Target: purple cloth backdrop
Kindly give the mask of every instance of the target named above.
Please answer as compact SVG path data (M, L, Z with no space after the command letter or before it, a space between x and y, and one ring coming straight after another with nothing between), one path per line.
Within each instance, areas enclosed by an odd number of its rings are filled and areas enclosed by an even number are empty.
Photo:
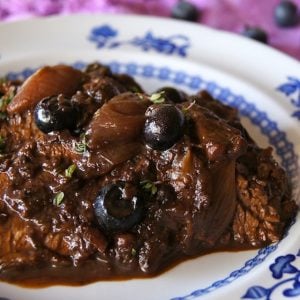
M191 0L202 12L202 16L198 22L212 27L235 32L240 32L246 24L252 26L258 26L266 30L269 36L269 44L274 47L300 60L300 24L293 28L283 29L276 26L273 19L273 14L274 8L281 0ZM89 13L107 12L112 13L128 13L162 16L169 17L172 6L178 1L176 0L76 0L0 0L0 21L11 21L34 17L35 16L44 16L58 14L64 15L82 12ZM295 3L300 7L300 0L294 0Z

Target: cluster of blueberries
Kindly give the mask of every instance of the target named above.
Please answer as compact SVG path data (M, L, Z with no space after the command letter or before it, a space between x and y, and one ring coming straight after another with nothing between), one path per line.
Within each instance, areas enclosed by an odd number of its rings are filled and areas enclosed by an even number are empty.
M299 22L299 14L297 5L293 2L288 0L282 0L276 7L274 11L274 20L276 24L280 27L292 27L296 26ZM191 3L186 0L181 0L176 3L172 10L171 15L172 18L190 21L198 21L200 17L201 12L195 5ZM262 28L246 26L242 33L245 36L264 43L268 43L268 36L266 32Z
M183 134L184 120L184 115L182 111L173 104L185 102L185 94L177 89L170 87L165 87L158 90L154 95L162 96L163 104L150 106L146 112L146 118L143 135L146 144L153 149L163 151L167 150L171 147L180 139ZM77 124L81 116L79 108L61 94L60 95L47 97L41 100L37 105L34 112L35 125L45 134L55 131L69 130L71 133L76 134Z
M126 231L139 222L143 216L144 210L144 198L145 196L140 187L128 182L118 181L116 183L105 185L100 191L94 202L94 207L96 216L99 223L104 230L111 232ZM143 135L144 139L146 145L155 150L164 151L171 147L182 137L184 128L185 118L183 111L176 107L175 104L184 102L186 99L184 93L172 87L166 87L159 89L154 95L158 98L163 95L163 103L158 102L161 99L155 99L159 105L153 101L154 105L151 105L146 112L146 117ZM68 99L61 95L43 98L37 105L34 112L34 116L36 125L41 131L47 134L54 131L70 130L74 134L80 115L79 109ZM163 199L174 199L173 188L168 185L160 185L159 191Z

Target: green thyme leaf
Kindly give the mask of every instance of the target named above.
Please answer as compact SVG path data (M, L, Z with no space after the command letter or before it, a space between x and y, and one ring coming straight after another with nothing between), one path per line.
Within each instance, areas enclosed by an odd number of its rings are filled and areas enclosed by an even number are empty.
M144 184L143 188L148 190L152 188L152 183L148 182Z
M145 180L140 183L143 189L146 190L146 191L151 193L151 195L155 195L157 193L157 189L156 184L149 180Z
M57 206L60 206L63 201L64 197L64 192L60 192L56 194L53 200L53 204Z
M7 93L1 97L0 98L0 110L2 111L6 110L7 105L11 102L15 94L14 89L13 87L10 87L9 91L7 92L9 93Z
M6 107L11 101L13 97L12 97L9 95L5 95L1 97L0 100L0 110L6 109Z
M132 248L131 253L131 254L133 257L136 256L137 252L135 248Z
M155 104L160 104L165 102L164 93L166 92L164 91L161 92L152 94L150 97L150 101L154 103Z
M87 147L86 136L87 135L83 134L82 133L81 138L79 142L75 142L73 143L73 147L74 151L80 154L82 154L86 152L87 151Z
M156 185L153 184L151 188L151 194L154 195L157 193L157 189Z
M71 164L65 171L65 177L70 178L71 178L73 174L77 167L75 164Z
M141 91L141 89L137 86L134 85L130 87L130 90L135 93L140 93Z

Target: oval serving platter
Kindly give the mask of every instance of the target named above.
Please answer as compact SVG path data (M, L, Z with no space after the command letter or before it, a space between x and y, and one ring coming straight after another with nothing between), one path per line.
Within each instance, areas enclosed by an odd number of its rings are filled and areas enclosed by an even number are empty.
M266 46L235 35L206 28L195 24L159 18L141 16L99 15L77 15L73 16L54 17L4 24L0 24L0 76L7 76L12 79L25 79L39 67L47 64L66 63L81 69L88 63L99 61L110 66L114 72L124 72L134 76L149 93L162 86L172 85L192 93L205 89L222 101L239 109L243 123L255 140L262 146L272 145L277 159L287 171L293 184L293 194L299 205L300 183L299 167L300 144L300 64L287 56ZM221 252L207 255L184 262L157 277L146 279L135 279L124 281L105 281L79 287L57 286L39 289L24 288L0 282L0 300L50 300L61 298L76 300L85 298L90 300L103 299L179 299L183 300L198 299L284 299L300 296L300 221L299 213L282 241L259 250L235 252Z

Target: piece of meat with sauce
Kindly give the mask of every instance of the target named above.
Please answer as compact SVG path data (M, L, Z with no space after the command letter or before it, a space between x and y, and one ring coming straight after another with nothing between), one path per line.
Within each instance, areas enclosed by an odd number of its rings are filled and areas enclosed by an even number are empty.
M105 279L140 277L161 272L171 263L220 249L249 249L266 245L280 240L297 209L291 195L286 172L273 160L270 148L260 149L241 124L236 110L217 101L204 91L192 96L170 87L163 88L151 95L146 94L133 78L123 74L114 74L105 66L95 63L81 71L62 65L41 68L23 83L6 81L0 84L0 96L5 104L0 111L6 115L0 122L0 276L1 280L25 285L82 284Z

